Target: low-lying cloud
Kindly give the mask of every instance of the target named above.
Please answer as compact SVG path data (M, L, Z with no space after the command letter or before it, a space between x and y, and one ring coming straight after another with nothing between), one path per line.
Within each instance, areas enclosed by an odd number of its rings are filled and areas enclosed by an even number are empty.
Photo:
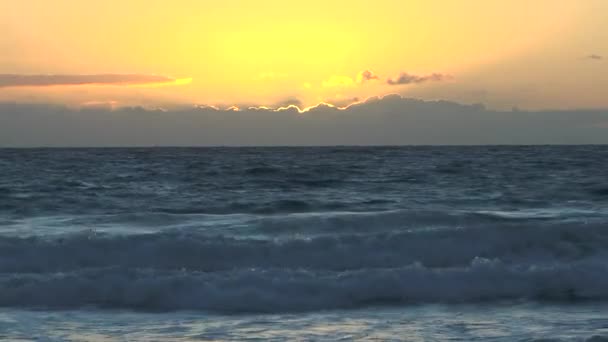
M139 107L115 108L94 106L77 109L47 104L30 104L0 103L0 147L72 146L204 146L333 145L411 145L532 144L608 144L608 110L536 111L491 111L480 105L466 105L445 101L425 101L390 95L382 98L373 98L349 106L343 109L323 104L301 111L295 106L277 109L253 108L240 110L209 107L195 107L170 110L148 109Z
M35 75L13 74L0 74L0 88L13 87L37 87L60 86L95 85L115 85L119 86L123 85L174 84L183 81L165 76L134 74L103 74L81 75Z
M387 84L392 85L399 85L418 84L427 82L438 81L442 81L446 80L450 78L450 76L438 73L434 73L429 75L424 76L420 76L407 73L401 73L398 77L394 78L390 78L387 80Z
M595 54L591 54L587 56L586 55L586 59L599 61L599 60L603 60L603 56Z
M354 79L348 76L337 76L335 75L326 80L322 83L323 87L340 87L344 88L351 87L358 85L362 85L369 82L380 80L380 76L369 70L365 70L358 73ZM398 85L419 84L427 82L437 82L451 79L453 78L449 75L438 73L422 76L406 73L401 73L398 77L392 78L388 78L385 83L392 86Z

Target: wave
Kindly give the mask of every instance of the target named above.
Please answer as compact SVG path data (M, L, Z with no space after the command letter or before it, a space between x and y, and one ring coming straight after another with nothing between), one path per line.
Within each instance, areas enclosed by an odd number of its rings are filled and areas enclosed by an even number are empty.
M306 201L278 200L271 203L232 203L229 210L216 210L208 207L203 209L195 208L174 210L148 207L148 211L95 214L40 216L21 218L8 216L0 231L16 235L24 235L32 232L32 227L45 234L56 234L61 232L80 231L84 227L111 232L131 233L152 232L161 229L187 228L196 229L208 233L244 236L251 235L285 236L294 235L314 236L318 235L359 234L435 228L441 227L450 228L503 225L558 224L566 222L584 225L592 223L605 222L608 217L608 212L600 209L554 208L544 208L508 211L490 210L383 210L383 206L391 201L375 199L369 199L362 203L369 209L365 211L346 211L342 208L349 205L342 202L326 202L322 205L314 205Z
M484 226L488 227L500 225L517 225L560 224L564 222L572 223L577 222L583 226L595 222L604 222L608 216L608 212L597 210L584 210L572 208L557 208L555 209L536 209L511 211L483 210L476 211L402 210L369 211L353 212L341 211L291 214L260 217L249 222L250 228L260 232L274 235L279 234L304 234L371 233L382 231L396 231L422 229L442 227L451 228Z
M210 272L247 268L279 268L340 271L394 267L399 267L417 262L426 267L439 268L460 267L479 257L500 260L506 263L540 264L575 261L595 257L608 258L608 228L603 224L563 224L509 225L495 224L468 228L444 228L370 232L363 234L350 233L337 235L297 236L286 238L242 238L206 234L199 231L175 230L147 234L131 235L96 234L93 230L83 233L41 237L0 237L0 273L63 272L87 268L121 267L162 269L166 270L181 269Z
M561 208L524 209L512 211L494 210L490 210L473 212L472 215L478 215L482 217L499 220L538 220L561 219L584 218L586 219L606 213L598 210L570 208Z
M307 270L272 269L263 270L249 269L210 273L206 272L135 270L121 268L99 269L66 273L6 275L0 276L0 306L9 307L77 308L88 306L153 311L196 310L232 313L305 311L331 309L349 309L369 306L429 303L466 303L513 300L556 301L608 300L608 268L603 260L590 260L581 262L543 266L526 266L508 265L499 261L477 258L467 266L448 269L434 269L415 264L406 267L340 272L315 272Z

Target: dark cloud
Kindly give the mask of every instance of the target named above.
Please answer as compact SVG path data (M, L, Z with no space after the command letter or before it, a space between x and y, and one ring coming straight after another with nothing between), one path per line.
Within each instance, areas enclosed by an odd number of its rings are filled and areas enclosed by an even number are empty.
M536 111L492 111L481 105L466 105L445 101L425 101L391 95L353 104L344 109L322 104L302 112L293 107L278 109L220 109L212 107L203 107L157 110L138 107L114 108L92 106L79 109L43 104L0 103L0 147L65 146L186 146L323 145L416 145L526 144L608 144L608 110Z
M401 85L414 84L418 84L431 81L441 81L446 80L451 78L450 76L438 73L434 73L430 75L422 76L414 75L406 73L401 73L398 78L393 79L391 78L387 80L387 84L392 85Z
M376 80L380 78L370 70L366 70L361 72L357 75L357 80L359 83L368 82L366 81Z
M0 74L0 88L7 87L33 87L56 86L79 85L141 85L146 84L169 83L176 82L177 80L166 76L131 74L107 74L85 75L32 75L10 74Z
M586 56L586 59L593 60L603 60L603 56L595 54L591 54L591 55Z

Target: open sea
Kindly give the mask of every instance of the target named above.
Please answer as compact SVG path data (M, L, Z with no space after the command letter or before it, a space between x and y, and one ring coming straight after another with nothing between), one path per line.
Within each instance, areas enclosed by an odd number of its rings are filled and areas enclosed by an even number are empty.
M531 146L417 147L185 148L83 149L0 149L0 340L15 341L353 341L608 341L608 146Z

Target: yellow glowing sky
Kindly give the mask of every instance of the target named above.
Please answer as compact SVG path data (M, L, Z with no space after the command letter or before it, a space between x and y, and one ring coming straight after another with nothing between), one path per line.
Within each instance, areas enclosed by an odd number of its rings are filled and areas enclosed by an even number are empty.
M296 1L274 0L171 0L0 0L0 74L60 74L64 75L121 74L162 75L182 80L175 84L159 87L94 86L90 85L45 87L0 87L0 100L55 101L73 104L95 102L153 105L159 104L272 105L298 100L304 106L324 101L341 104L371 96L393 93L422 98L439 98L467 102L483 102L496 107L522 106L532 108L561 107L608 107L608 100L601 89L608 89L608 30L603 22L608 12L608 0L367 0L318 0ZM394 86L388 85L386 79L395 79L403 72L421 77L436 73L446 76L440 80ZM365 70L371 71L379 78L364 82L356 75Z

